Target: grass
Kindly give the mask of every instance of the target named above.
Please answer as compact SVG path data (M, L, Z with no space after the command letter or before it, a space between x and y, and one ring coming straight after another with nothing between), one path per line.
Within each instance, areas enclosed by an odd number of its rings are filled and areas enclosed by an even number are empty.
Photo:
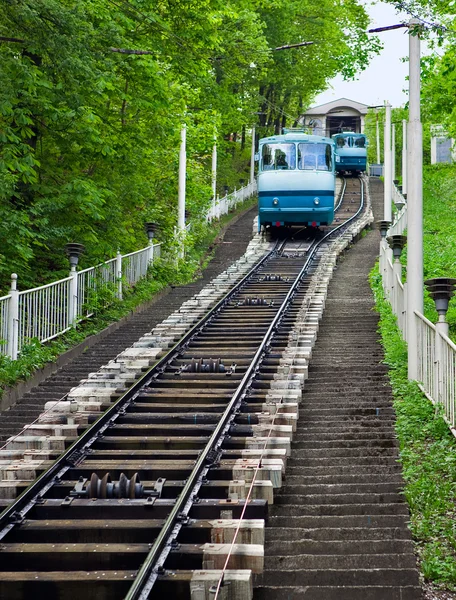
M377 309L380 314L380 331L385 352L385 361L390 369L389 373L394 399L394 406L397 416L396 431L400 444L400 455L405 483L405 495L411 510L411 529L424 578L450 590L456 591L456 442L440 412L422 393L416 382L410 382L407 377L407 349L397 325L389 303L384 300L378 268L371 272L371 285L375 296Z
M164 259L156 261L151 269L148 277L140 281L135 287L125 294L122 301L115 299L108 308L98 308L98 299L94 298L94 305L97 309L94 316L55 340L42 345L37 339L31 339L22 349L19 358L14 361L0 354L0 397L5 389L25 380L38 370L67 350L75 346L91 335L98 333L110 324L119 320L169 285L182 285L197 279L214 254L217 239L230 221L255 203L250 199L237 207L235 211L223 216L219 221L208 226L201 223L195 225L188 237L185 260L177 261Z
M394 397L394 405L397 417L396 430L400 445L400 455L405 483L404 493L409 504L411 513L411 529L423 577L444 589L456 591L456 441L444 420L439 408L434 406L424 395L415 382L410 382L407 377L407 347L401 336L389 303L384 300L380 276L376 267L370 277L380 318L380 331ZM424 200L424 279L439 276L456 277L456 168L452 165L440 165L425 168ZM450 324L450 335L454 339L456 335L456 299L452 299L447 317ZM434 322L438 319L432 299L425 293L425 316ZM401 259L406 266L406 251Z
M423 230L424 274L424 279L436 277L447 277L456 278L456 165L441 164L442 165L427 166L424 170ZM447 318L450 328L450 337L456 341L456 295L450 302ZM425 290L424 305L424 315L433 322L437 322L437 315L433 301ZM406 266L407 254L407 246L400 261Z

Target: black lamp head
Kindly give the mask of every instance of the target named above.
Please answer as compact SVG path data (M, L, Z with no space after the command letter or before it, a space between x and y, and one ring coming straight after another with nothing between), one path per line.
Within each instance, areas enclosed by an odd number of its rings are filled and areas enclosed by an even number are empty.
M70 266L72 267L76 267L78 263L80 255L85 251L85 247L83 244L75 243L69 243L65 245L65 251L69 258Z
M449 301L454 293L456 285L456 279L441 277L427 279L424 283L436 305L436 309L439 315L445 315L448 310Z
M381 220L376 222L382 238L386 238L387 231L391 224L391 222L386 220Z
M407 236L402 235L398 234L387 237L386 240L393 252L394 259L399 259L401 255L403 249L406 244L407 240Z
M148 236L149 240L152 240L158 230L158 224L154 222L146 222L145 225L145 229Z

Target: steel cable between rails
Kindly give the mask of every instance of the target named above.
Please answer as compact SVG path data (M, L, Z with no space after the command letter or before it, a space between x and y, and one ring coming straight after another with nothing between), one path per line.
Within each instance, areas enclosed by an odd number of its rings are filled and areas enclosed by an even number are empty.
M282 403L276 411L271 422L269 430L257 464L254 471L248 493L231 543L215 592L214 600L218 600L223 583L225 574L236 543L237 538L252 494L254 485L259 471L262 466L262 461L270 440L277 417L285 413L280 410L286 406ZM299 336L302 331L305 324L305 320L310 307L311 299L316 289L316 282L319 269L312 278L307 294L305 304L298 314L302 320L302 324L297 328L296 343L290 363L290 369L287 375L287 384L290 380L290 377L292 373L291 368L296 358L299 346Z

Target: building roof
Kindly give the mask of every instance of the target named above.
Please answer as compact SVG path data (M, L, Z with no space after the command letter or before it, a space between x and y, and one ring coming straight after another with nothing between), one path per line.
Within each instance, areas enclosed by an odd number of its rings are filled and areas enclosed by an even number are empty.
M307 115L324 115L329 113L333 110L339 108L350 108L357 111L362 115L366 115L368 111L368 105L363 104L346 98L342 98L337 100L314 107L309 109L304 113Z

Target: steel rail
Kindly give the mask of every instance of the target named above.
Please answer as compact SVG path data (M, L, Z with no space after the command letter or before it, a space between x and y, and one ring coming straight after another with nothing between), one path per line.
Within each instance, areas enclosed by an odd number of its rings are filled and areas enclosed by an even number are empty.
M177 356L180 349L185 346L196 333L240 290L265 262L280 251L284 244L277 241L273 249L260 259L252 269L209 311L154 365L136 382L86 430L74 441L72 445L57 458L55 462L26 488L0 515L0 541L13 528L34 505L37 498L41 496L51 488L57 478L83 458L85 451L99 438L99 434L109 427L120 414L123 409L129 405L149 381Z
M194 338L247 283L270 258L282 252L288 240L281 240L270 252L263 256L251 270L203 317L154 365L148 369L134 385L128 390L88 428L83 433L57 460L54 464L37 478L0 516L0 540L16 525L21 523L28 511L41 501L49 489L61 480L62 475L85 460L92 444L100 439L100 435L120 418L141 393L142 388L169 367ZM231 413L217 425L218 440L214 434L207 444L213 443L206 454L206 461L198 461L192 474L195 484L184 497L187 487L183 489L174 506L170 507L171 513L166 519L168 520L176 509L174 527L170 527L167 539L164 531L160 532L159 537L163 535L162 551L157 551L158 559L150 562L148 567L145 561L138 571L133 587L144 569L148 568L142 584L137 588L141 596L131 596L145 598L152 588L157 576L156 569L164 551L163 549L174 535L181 516L187 514L194 500L193 496L204 483L202 473L209 470L214 464L214 457L218 456L225 436L229 431L236 416L237 407L234 395L230 402L234 407ZM331 236L346 225L345 221L321 238L306 261L298 276L300 282L318 248ZM268 344L264 339L257 353L258 357L256 367L251 366L243 379L248 384L256 376L258 367L268 350ZM284 309L278 312L268 330L268 339L271 339L285 313ZM290 305L298 288L299 283L295 281L287 296ZM347 222L353 221L362 209L362 204L359 210ZM238 404L242 401L245 395L241 392L238 397ZM179 512L175 505L179 502L183 510ZM209 454L214 450L214 456Z
M341 204L342 204L346 189L347 184L347 180L346 177L342 177L343 183L343 188L338 202L334 209L335 212L340 208Z
M161 566L170 550L169 541L176 536L183 524L178 521L184 519L191 506L188 499L195 494L200 483L202 471L210 469L207 463L208 456L220 447L229 429L230 423L245 394L247 388L253 378L279 323L285 314L295 295L303 278L307 271L315 254L321 245L348 223L356 219L364 207L364 188L361 179L361 198L359 210L346 221L326 234L311 247L305 262L278 310L251 362L225 410L204 449L201 453L180 495L177 499L163 527L149 552L124 600L146 600L150 593L159 575L157 568L157 562ZM345 193L346 185L342 193Z

